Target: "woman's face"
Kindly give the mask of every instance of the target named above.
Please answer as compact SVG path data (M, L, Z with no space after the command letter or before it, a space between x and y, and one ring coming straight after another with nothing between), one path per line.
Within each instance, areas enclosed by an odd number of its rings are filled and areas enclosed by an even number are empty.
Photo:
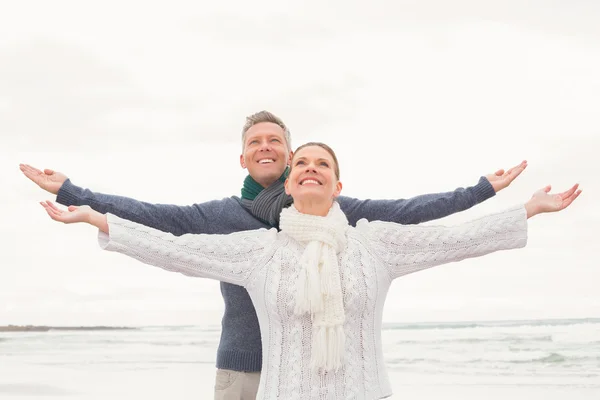
M304 201L308 200L314 202L333 201L341 192L342 184L338 181L335 171L335 163L330 153L322 147L316 146L310 146L299 149L294 155L292 160L290 173L285 183L286 193L292 196L295 201Z

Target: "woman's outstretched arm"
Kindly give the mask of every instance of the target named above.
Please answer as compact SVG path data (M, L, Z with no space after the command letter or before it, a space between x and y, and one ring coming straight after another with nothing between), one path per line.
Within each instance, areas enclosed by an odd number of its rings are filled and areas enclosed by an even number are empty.
M408 226L378 221L359 225L359 229L364 229L374 253L378 255L387 267L391 279L438 265L480 256L497 251L524 247L527 242L527 219L541 213L555 212L565 209L578 197L581 192L576 185L561 194L550 194L550 185L537 191L527 203L500 213L493 214L455 226Z
M51 202L43 202L42 205L52 219L65 223L85 222L96 227L100 230L99 238L100 244L106 250L119 252L151 265L190 276L209 278L243 286L254 270L266 264L269 251L276 239L276 229L247 231L225 235L188 234L177 236L120 218L111 214L102 214L86 206L79 207L71 206L65 212Z

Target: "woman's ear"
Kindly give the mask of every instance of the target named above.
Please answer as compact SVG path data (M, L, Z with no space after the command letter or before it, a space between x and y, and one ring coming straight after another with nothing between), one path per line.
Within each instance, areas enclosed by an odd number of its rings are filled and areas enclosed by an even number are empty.
M284 183L285 192L287 195L291 195L290 194L288 187L289 185L288 182L289 184L289 179L287 177Z
M342 184L339 180L336 184L334 194L333 192L333 197L334 199L338 197L340 195L342 188Z

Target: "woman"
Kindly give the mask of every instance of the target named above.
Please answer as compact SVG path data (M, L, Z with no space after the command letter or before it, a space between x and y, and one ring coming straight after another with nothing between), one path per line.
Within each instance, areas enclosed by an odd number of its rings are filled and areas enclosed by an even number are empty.
M263 345L263 364L258 399L379 399L392 395L384 363L380 336L383 304L392 279L437 265L483 255L494 251L524 247L527 240L527 219L537 214L565 209L580 193L576 186L559 195L549 195L549 187L537 192L523 205L454 227L406 226L391 223L359 221L356 228L350 227L335 201L342 189L337 158L329 147L320 143L307 143L296 150L285 187L295 204L281 213L280 232L265 229L224 235L185 235L177 237L110 215L100 214L87 207L69 207L69 212L61 211L50 202L42 203L51 218L65 223L88 222L100 229L99 240L104 249L123 253L149 264L188 275L216 279L244 286L252 297L260 322Z

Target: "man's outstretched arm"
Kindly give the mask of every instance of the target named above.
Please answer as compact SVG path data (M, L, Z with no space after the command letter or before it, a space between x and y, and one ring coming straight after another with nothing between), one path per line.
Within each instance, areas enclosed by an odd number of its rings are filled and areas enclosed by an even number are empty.
M502 169L490 174L481 177L475 186L464 188L458 188L454 191L441 193L421 195L408 199L384 200L362 200L341 196L338 200L350 223L354 226L358 220L365 218L370 221L385 221L403 224L416 224L442 218L447 216L470 208L492 197L499 191L509 186L523 171L527 166L527 162L523 161L518 165L506 171Z
M137 223L177 235L181 235L185 233L212 233L210 221L217 221L222 207L218 201L205 203L201 205L182 206L163 204L152 204L121 196L96 193L73 184L66 175L49 169L41 170L26 164L21 164L20 168L24 175L43 189L57 196L56 202L66 206L78 206L87 205L101 213L110 213Z

